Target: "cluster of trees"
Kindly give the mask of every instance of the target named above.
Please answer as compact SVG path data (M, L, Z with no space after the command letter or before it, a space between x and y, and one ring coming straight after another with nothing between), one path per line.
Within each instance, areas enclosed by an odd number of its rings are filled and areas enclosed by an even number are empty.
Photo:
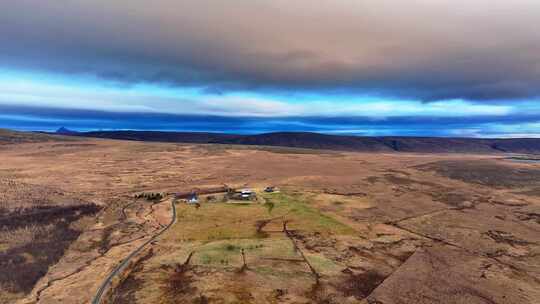
M145 199L149 201L158 201L163 199L164 197L165 196L161 193L148 192L145 192L135 195L135 198L139 199L141 198Z

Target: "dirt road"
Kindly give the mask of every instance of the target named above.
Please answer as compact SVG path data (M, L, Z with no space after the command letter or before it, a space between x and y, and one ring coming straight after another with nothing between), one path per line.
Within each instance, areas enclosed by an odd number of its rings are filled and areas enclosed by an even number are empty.
M172 211L172 215L170 223L157 233L129 254L107 277L100 286L95 296L92 301L92 304L100 304L105 293L110 286L112 281L117 275L121 274L124 269L128 266L130 261L138 254L149 244L169 229L176 221L176 210L175 201L174 198L171 202Z

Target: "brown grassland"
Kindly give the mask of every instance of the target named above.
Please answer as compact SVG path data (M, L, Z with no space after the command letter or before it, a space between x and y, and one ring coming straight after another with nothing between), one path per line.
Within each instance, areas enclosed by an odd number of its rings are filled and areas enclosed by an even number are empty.
M298 149L212 145L171 144L81 139L67 141L33 138L29 143L17 136L16 144L5 140L0 149L0 303L89 303L109 273L132 252L169 224L175 206L177 219L172 226L135 256L127 269L116 278L102 303L397 303L540 303L540 163L515 162L500 155L369 153L335 152ZM202 200L199 206L186 204L166 194L220 186L224 184L234 187L249 186L258 191L258 200L249 204ZM144 192L164 193L163 197L150 200L136 195ZM280 192L266 194L261 190L268 185L279 186Z

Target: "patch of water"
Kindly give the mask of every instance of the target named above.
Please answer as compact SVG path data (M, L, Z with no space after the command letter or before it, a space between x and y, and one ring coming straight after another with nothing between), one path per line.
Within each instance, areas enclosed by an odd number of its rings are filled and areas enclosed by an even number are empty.
M540 163L540 159L535 159L529 158L531 159L525 158L519 158L509 157L511 158L506 158L506 160L509 160L513 162L524 163Z

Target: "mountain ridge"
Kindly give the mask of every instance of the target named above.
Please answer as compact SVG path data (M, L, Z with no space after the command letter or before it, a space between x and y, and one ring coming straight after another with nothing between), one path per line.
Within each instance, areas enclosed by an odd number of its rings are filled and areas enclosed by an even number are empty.
M251 135L243 135L222 133L202 132L139 131L126 130L122 131L101 131L79 132L67 134L71 136L155 142L192 143L245 145L271 146L346 151L369 152L408 152L431 153L511 153L540 154L540 139L532 138L518 138L504 139L444 137L421 137L381 136L375 137L343 135L333 135L309 132L276 132Z

